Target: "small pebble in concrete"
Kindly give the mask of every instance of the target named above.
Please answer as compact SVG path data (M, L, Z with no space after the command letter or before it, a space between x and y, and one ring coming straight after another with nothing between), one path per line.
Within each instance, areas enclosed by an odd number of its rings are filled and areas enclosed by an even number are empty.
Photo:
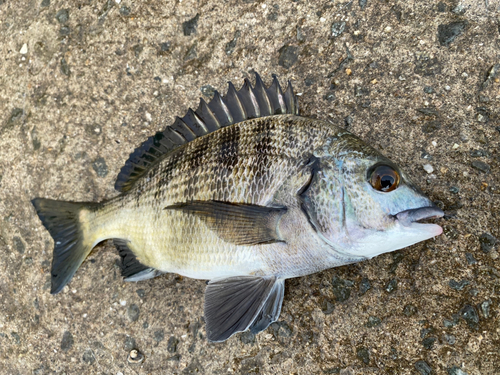
M23 118L24 113L23 109L19 108L14 108L11 113L8 123L11 124L13 124L17 122Z
M460 291L464 289L470 283L468 280L464 279L463 279L459 282L453 279L452 278L449 282L449 286L453 289Z
M397 281L396 279L392 279L387 283L385 287L385 291L388 293L391 293L397 289Z
M423 345L425 349L432 350L437 339L436 337L427 337L422 341L422 345Z
M368 328L372 328L380 325L381 323L381 319L375 316L371 316L368 318L368 322L366 323L366 327Z
M92 166L94 170L99 177L106 177L108 173L108 168L105 159L101 157L97 158L92 164Z
M338 302L344 302L350 297L351 289L354 284L351 280L346 280L336 277L335 276L332 280L332 291Z
M465 14L466 10L467 10L465 6L462 4L457 4L451 11L451 12L457 15L461 15Z
M439 43L443 46L448 46L459 36L465 31L467 24L465 21L455 21L448 24L443 24L438 26L438 37Z
M420 337L423 338L427 337L428 334L436 332L434 331L436 330L432 327L428 327L430 328L423 328L420 333Z
M158 54L163 56L168 54L168 53L170 50L171 46L171 42L162 42L161 44L160 42ZM155 78L156 80L156 77Z
M322 311L325 315L327 315L331 314L334 310L334 305L331 301L326 298L322 298L320 302L320 306Z
M63 334L63 336L61 342L61 350L65 351L65 352L69 351L72 347L74 343L74 340L72 335L69 331L65 331Z
M477 261L474 257L473 254L469 253L465 253L465 256L467 261L469 265L472 265L477 263Z
M345 126L348 127L352 125L353 121L353 117L349 115L345 117L344 122Z
M124 350L129 351L137 347L136 342L134 338L130 336L126 336L124 344Z
M282 337L289 337L293 334L292 330L286 322L280 321L282 322L275 322L270 325L271 329L274 331L275 335Z
M427 160L431 160L433 159L432 155L431 155L427 152L425 151L421 153L421 158Z
M90 349L86 349L82 357L83 362L89 365L93 364L95 361L95 357L92 350Z
M346 26L346 22L342 21L343 22L334 22L331 27L332 36L335 37L337 37L341 35L344 31Z
M363 278L362 279L359 288L359 293L360 295L364 295L370 288L371 290L371 284L369 279L365 277Z
M421 360L419 360L414 365L416 370L422 375L432 375L433 373L432 369L431 368L425 361Z
M364 347L361 347L357 349L357 357L366 365L368 365L370 361L370 358L368 349Z
M425 164L424 166L423 164L423 169L429 174L433 173L434 169L431 164Z
M447 319L443 319L443 324L445 327L446 328L451 328L455 326L456 326L459 320L459 315L457 314L453 314L452 319L452 320Z
M489 173L490 171L490 165L486 163L481 161L476 160L471 163L471 164L474 168L484 173Z
M490 307L492 303L491 299L483 302L480 305L481 310L484 317L485 318L489 318L490 316Z
M225 50L226 55L231 55L234 51L236 47L238 38L239 38L241 34L240 31L236 31L232 40L226 44L225 49Z
M296 62L298 58L298 48L294 46L286 45L284 45L279 51L279 55L278 64L283 67L287 69L294 65Z
M57 12L55 17L57 21L61 24L65 24L69 19L69 10L67 9L62 9Z
M462 309L460 312L460 316L465 320L468 326L472 329L477 329L478 327L479 320L479 316L476 310L473 306L466 304Z
M450 345L454 345L456 341L456 337L453 335L445 333L443 336L443 341L449 344Z
M301 28L297 26L296 31L296 37L297 41L302 42L304 42L306 38L306 36Z
M21 341L21 339L18 333L16 332L11 332L11 335L14 340L16 344L16 345L20 345Z
M417 308L413 305L409 304L405 306L403 310L403 314L408 317L415 315L417 312Z
M159 343L160 342L164 340L164 330L159 330L154 332L154 340Z
M324 99L328 101L332 101L336 100L336 97L334 92L331 92L327 93L324 97Z
M63 37L70 35L71 31L70 27L68 26L62 26L59 30L59 34L62 38Z
M255 342L255 334L254 334L250 331L245 331L247 332L243 332L240 336L240 341L244 344L254 344Z
M173 353L175 353L177 350L177 345L179 344L179 340L173 336L171 336L168 341L167 346L167 348L168 352Z
M215 92L216 91L214 87L210 85L205 85L201 87L200 90L204 96L209 97L207 98L212 98Z
M432 120L434 121L429 121L425 123L422 127L422 131L427 134L432 133L441 128L441 122L436 120Z
M138 320L139 315L140 311L139 307L135 304L131 304L127 309L127 318L132 322L134 322Z
M495 246L497 242L497 239L489 233L483 233L479 238L481 249L484 253L489 253Z
M465 371L461 370L459 367L455 366L451 367L453 368L449 368L447 369L448 375L468 375Z
M61 73L67 76L70 76L71 72L67 62L65 58L62 58L60 64L60 69Z
M184 35L187 36L189 36L195 33L197 29L199 17L199 14L195 14L197 15L191 19L187 21L183 22L182 26Z
M16 236L13 237L14 248L21 254L23 254L25 251L25 246L23 242L20 237Z
M500 75L500 64L495 64L490 68L488 72L487 77L483 83L482 82L481 89L485 90L484 89L487 87L493 82L494 82L496 78Z
M121 7L120 8L119 13L123 16L129 16L131 12L131 8L124 5Z

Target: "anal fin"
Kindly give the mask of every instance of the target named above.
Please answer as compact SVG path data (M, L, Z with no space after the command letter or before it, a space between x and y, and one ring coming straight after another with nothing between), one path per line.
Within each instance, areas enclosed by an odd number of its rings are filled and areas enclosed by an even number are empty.
M281 310L284 294L284 279L277 279L271 292L269 296L262 309L250 327L251 332L255 334L264 330L272 323L278 320Z
M121 239L113 239L113 242L118 251L121 258L121 274L124 278L124 281L131 282L135 282L145 280L156 277L164 273L164 272L155 269L144 265L137 260L137 258L128 245L128 241Z
M249 204L225 202L221 201L194 201L171 205L165 208L171 210L178 210L197 216L205 222L205 224L221 238L226 241L238 245L252 245L265 244L279 242L285 242L280 237L278 231L278 224L283 214L287 211L287 207L276 208Z
M265 328L278 317L281 306L284 282L273 276L262 277L254 276L240 276L212 281L208 284L205 295L205 313L207 340L214 342L225 341L235 333L245 331L255 325L257 332Z

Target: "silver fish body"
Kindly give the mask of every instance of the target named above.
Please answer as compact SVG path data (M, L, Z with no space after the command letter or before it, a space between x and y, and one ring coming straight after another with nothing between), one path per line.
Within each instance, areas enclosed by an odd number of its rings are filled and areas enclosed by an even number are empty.
M54 238L55 244L52 272L53 294L61 290L93 247L104 239L114 239L123 261L123 273L128 281L140 281L169 271L193 278L210 280L205 297L205 316L207 324L207 336L210 341L222 341L243 330L261 331L278 318L282 303L285 279L306 275L326 269L367 259L379 254L399 249L441 234L441 228L433 224L420 224L417 220L442 216L442 212L412 184L407 175L389 160L350 133L327 122L299 116L291 85L284 95L276 81L266 90L258 77L254 88L247 82L239 92L231 85L226 97L217 96L207 105L202 103L196 112L190 110L184 119L151 138L132 155L116 181L123 194L99 204L61 202L37 198L33 202L41 219Z

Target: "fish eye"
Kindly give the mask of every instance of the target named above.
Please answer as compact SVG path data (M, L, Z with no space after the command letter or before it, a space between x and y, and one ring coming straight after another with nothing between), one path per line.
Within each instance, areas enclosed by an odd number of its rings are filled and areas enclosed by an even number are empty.
M389 166L385 165L376 166L371 174L370 183L374 189L383 192L389 192L395 190L398 186L400 181L400 177L398 172L393 168Z

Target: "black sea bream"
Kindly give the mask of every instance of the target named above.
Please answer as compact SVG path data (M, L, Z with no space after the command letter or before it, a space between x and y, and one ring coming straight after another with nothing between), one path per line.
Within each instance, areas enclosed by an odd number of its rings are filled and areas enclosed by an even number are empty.
M118 176L115 187L122 194L100 203L77 203L35 198L33 203L41 220L54 239L51 293L58 293L69 281L95 245L106 239L113 239L122 257L123 275L127 281L141 281L169 271L192 278L209 280L205 296L206 333L209 341L224 341L235 333L249 329L255 333L265 329L279 317L284 293L284 279L306 275L330 268L361 261L440 235L443 231L439 225L417 223L418 220L442 216L443 212L430 201L398 166L349 132L328 122L299 116L297 102L290 83L284 94L275 76L271 86L266 88L257 74L255 87L247 80L238 92L230 82L227 95L223 98L216 92L210 103L201 102L196 112L190 109L184 118L177 118L173 124L150 138L133 152Z

